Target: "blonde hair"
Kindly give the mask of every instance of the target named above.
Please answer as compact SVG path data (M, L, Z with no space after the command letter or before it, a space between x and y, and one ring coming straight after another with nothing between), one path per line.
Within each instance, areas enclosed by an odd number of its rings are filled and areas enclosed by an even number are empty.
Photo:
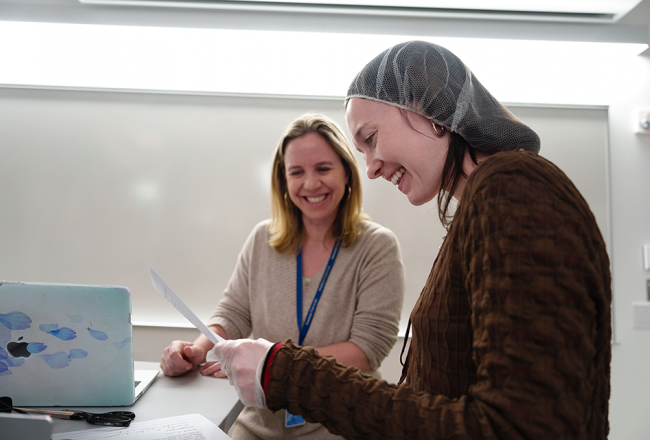
M339 156L346 170L348 177L348 187L343 198L340 203L336 218L332 226L332 234L341 239L341 246L346 247L354 243L361 231L361 222L370 218L362 212L362 200L361 179L354 153L349 143L338 124L326 116L318 114L305 114L290 123L282 135L275 150L272 170L271 197L272 214L269 243L280 253L296 250L302 241L304 234L300 210L291 201L288 192L284 161L286 146L293 140L311 133L316 133L323 137Z

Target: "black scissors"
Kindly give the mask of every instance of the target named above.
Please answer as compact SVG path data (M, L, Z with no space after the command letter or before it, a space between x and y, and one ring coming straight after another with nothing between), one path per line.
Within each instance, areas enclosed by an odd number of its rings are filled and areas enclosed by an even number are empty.
M9 397L2 397L0 400L0 410L11 412L12 410L21 414L26 414L30 413L34 414L49 415L58 418L72 420L86 420L89 424L105 426L124 427L128 427L133 419L137 416L132 412L126 411L115 411L104 413L90 413L82 411L68 410L51 410L28 408L17 408L12 405L12 399Z

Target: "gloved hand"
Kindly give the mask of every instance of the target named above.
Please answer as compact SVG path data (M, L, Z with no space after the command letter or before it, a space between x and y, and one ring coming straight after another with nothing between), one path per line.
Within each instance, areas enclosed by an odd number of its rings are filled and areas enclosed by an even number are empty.
M221 368L221 362L205 362L200 369L200 373L205 376L212 376L216 378L228 378Z
M247 338L237 340L228 340L216 344L207 356L207 361L220 361L222 370L228 377L230 382L235 388L244 406L254 406L260 408L266 408L266 401L261 382L261 374L267 354L274 344L263 339L252 340Z

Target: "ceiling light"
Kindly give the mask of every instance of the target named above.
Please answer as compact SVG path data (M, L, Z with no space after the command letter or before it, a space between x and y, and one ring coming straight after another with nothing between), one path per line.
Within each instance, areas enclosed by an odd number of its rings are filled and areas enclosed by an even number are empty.
M537 102L603 104L591 86L598 88L599 75L622 58L635 55L647 48L647 44L477 39L382 35L172 28L12 22L0 22L0 84L16 87L51 87L204 93L342 97L355 74L378 53L397 43L414 39L430 41L446 47L459 56L474 72L479 80L501 100L515 102Z

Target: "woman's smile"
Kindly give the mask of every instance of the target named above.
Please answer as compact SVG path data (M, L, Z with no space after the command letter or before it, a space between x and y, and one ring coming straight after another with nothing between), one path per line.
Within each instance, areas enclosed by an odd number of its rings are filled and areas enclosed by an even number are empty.
M326 194L318 196L307 196L303 197L310 203L313 204L317 204L322 202L326 199L328 195Z
M401 178L406 171L404 167L401 167L399 170L394 173L390 179L390 180L393 184L397 186L398 185Z

